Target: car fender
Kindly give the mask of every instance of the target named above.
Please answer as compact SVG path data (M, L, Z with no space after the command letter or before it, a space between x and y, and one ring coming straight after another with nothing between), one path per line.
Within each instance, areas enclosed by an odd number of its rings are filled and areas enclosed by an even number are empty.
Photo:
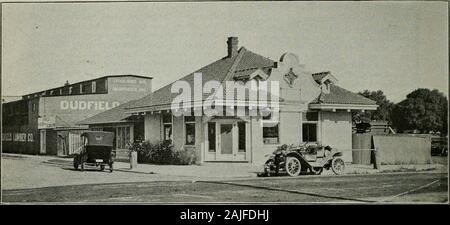
M295 157L299 159L302 165L302 167L310 167L310 166L306 159L299 153L294 151L290 151L285 154L285 158L288 157Z

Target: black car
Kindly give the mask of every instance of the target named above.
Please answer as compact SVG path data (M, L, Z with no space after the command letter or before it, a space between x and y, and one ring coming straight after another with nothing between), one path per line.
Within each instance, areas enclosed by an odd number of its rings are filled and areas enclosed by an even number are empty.
M83 144L80 151L77 153L75 155L73 163L75 169L78 170L79 166L81 171L84 171L86 165L100 167L100 170L104 170L107 164L111 173L113 170L113 159L114 155L113 148L114 133L110 132L96 131L90 131L81 134Z

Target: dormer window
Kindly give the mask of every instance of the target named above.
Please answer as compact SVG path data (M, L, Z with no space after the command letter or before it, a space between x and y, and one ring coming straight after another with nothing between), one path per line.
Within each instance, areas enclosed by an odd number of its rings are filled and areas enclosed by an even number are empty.
M328 94L330 93L330 87L332 83L330 80L326 80L322 85L322 91L323 93Z

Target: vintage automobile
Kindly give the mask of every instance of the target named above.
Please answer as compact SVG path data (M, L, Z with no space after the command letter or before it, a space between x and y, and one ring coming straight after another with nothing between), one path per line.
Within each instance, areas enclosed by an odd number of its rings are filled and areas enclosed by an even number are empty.
M328 170L331 168L334 173L338 175L343 173L345 166L344 160L342 158L342 152L332 148L329 146L324 146L316 144L306 143L300 146L286 145L279 146L269 157L269 158L264 165L264 173L260 175L266 176L277 175L280 171L284 171L291 176L296 176L300 174L300 172L307 172L308 170L317 175L321 174L324 168Z
M438 155L443 156L447 156L448 154L448 137L432 137L431 140L431 155L434 156Z
M80 166L80 171L84 171L86 165L99 167L102 172L107 164L109 167L109 171L113 173L113 159L114 155L113 148L114 133L110 132L96 131L90 131L81 133L82 145L79 150L75 155L73 162L73 166L77 171Z

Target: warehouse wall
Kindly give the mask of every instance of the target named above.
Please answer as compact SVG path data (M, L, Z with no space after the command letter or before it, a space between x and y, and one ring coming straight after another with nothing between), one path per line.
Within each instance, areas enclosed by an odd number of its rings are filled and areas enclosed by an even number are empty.
M347 162L352 162L352 152L350 151L352 148L352 126L351 113L346 111L341 111L333 112L321 111L321 126L320 130L321 134L321 141L323 145L328 145L332 147L337 149L344 150L344 154L343 159Z
M39 154L39 132L36 128L25 125L21 126L2 126L2 151L10 153L33 154Z

